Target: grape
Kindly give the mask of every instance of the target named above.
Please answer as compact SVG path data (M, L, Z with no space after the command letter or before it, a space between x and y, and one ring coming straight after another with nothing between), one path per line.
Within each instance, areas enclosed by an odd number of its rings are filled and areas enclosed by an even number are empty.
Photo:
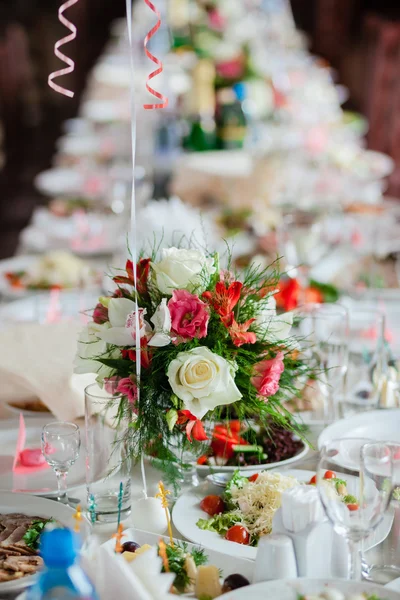
M222 591L223 593L240 588L245 586L250 585L250 583L247 578L239 574L232 574L225 579L223 584Z
M122 544L122 553L125 552L130 552L134 553L140 546L139 544L133 541L127 541Z

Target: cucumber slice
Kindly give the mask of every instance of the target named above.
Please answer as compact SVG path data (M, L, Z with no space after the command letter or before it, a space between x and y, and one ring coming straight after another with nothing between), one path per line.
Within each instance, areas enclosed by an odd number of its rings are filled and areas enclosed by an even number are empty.
M239 445L233 445L232 448L235 452L251 453L255 453L259 454L263 453L263 447L258 445L241 445L237 444Z

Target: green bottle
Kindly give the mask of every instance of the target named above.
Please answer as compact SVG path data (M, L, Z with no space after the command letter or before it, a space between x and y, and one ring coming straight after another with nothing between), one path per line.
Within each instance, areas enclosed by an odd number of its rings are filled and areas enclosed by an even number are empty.
M192 101L191 105L190 130L184 144L186 149L193 151L202 151L215 150L217 146L215 116L215 91L214 87L215 75L215 68L212 62L207 59L200 59L195 66L193 74Z
M242 104L245 98L245 91L244 84L240 83L230 88L222 88L218 93L217 124L218 147L225 150L242 148L247 134L247 123Z

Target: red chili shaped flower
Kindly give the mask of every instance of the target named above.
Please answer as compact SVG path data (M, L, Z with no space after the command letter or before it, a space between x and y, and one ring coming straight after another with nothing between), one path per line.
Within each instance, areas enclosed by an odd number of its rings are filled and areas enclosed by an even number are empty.
M177 424L186 424L186 435L189 442L192 442L192 437L197 441L204 441L208 439L204 429L202 421L198 419L188 410L179 410Z
M150 268L150 264L151 260L150 258L140 259L136 266L137 289L140 295L146 295L148 292L148 285L147 285ZM133 264L131 260L128 259L126 263L126 270L127 276L120 276L118 275L113 278L113 281L118 284L126 284L134 286L135 283L134 278Z
M248 330L251 325L255 320L254 318L249 320L244 323L237 323L234 317L233 313L222 319L222 321L227 328L233 342L236 347L239 347L244 344L254 344L257 340L255 332L249 332Z
M148 347L148 342L147 338L143 337L141 339L141 367L145 369L149 367L151 363L152 353L152 349ZM126 360L130 360L136 363L136 351L135 347L130 349L122 349L121 352L122 358Z
M219 281L216 285L213 293L209 291L203 292L202 297L209 302L216 312L222 317L227 317L233 310L239 301L241 292L243 285L241 282L236 281L232 283L227 287L223 281Z

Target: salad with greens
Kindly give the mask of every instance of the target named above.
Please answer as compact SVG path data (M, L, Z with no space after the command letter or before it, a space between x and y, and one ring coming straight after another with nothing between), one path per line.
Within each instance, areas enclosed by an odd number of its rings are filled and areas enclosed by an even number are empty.
M200 519L196 523L200 529L213 531L230 541L242 544L256 546L260 536L271 533L272 527L272 522L274 514L281 504L281 495L284 490L299 484L296 478L269 471L263 471L248 477L242 476L237 469L229 482L222 496L211 495L204 497L200 504L201 509L211 517Z

